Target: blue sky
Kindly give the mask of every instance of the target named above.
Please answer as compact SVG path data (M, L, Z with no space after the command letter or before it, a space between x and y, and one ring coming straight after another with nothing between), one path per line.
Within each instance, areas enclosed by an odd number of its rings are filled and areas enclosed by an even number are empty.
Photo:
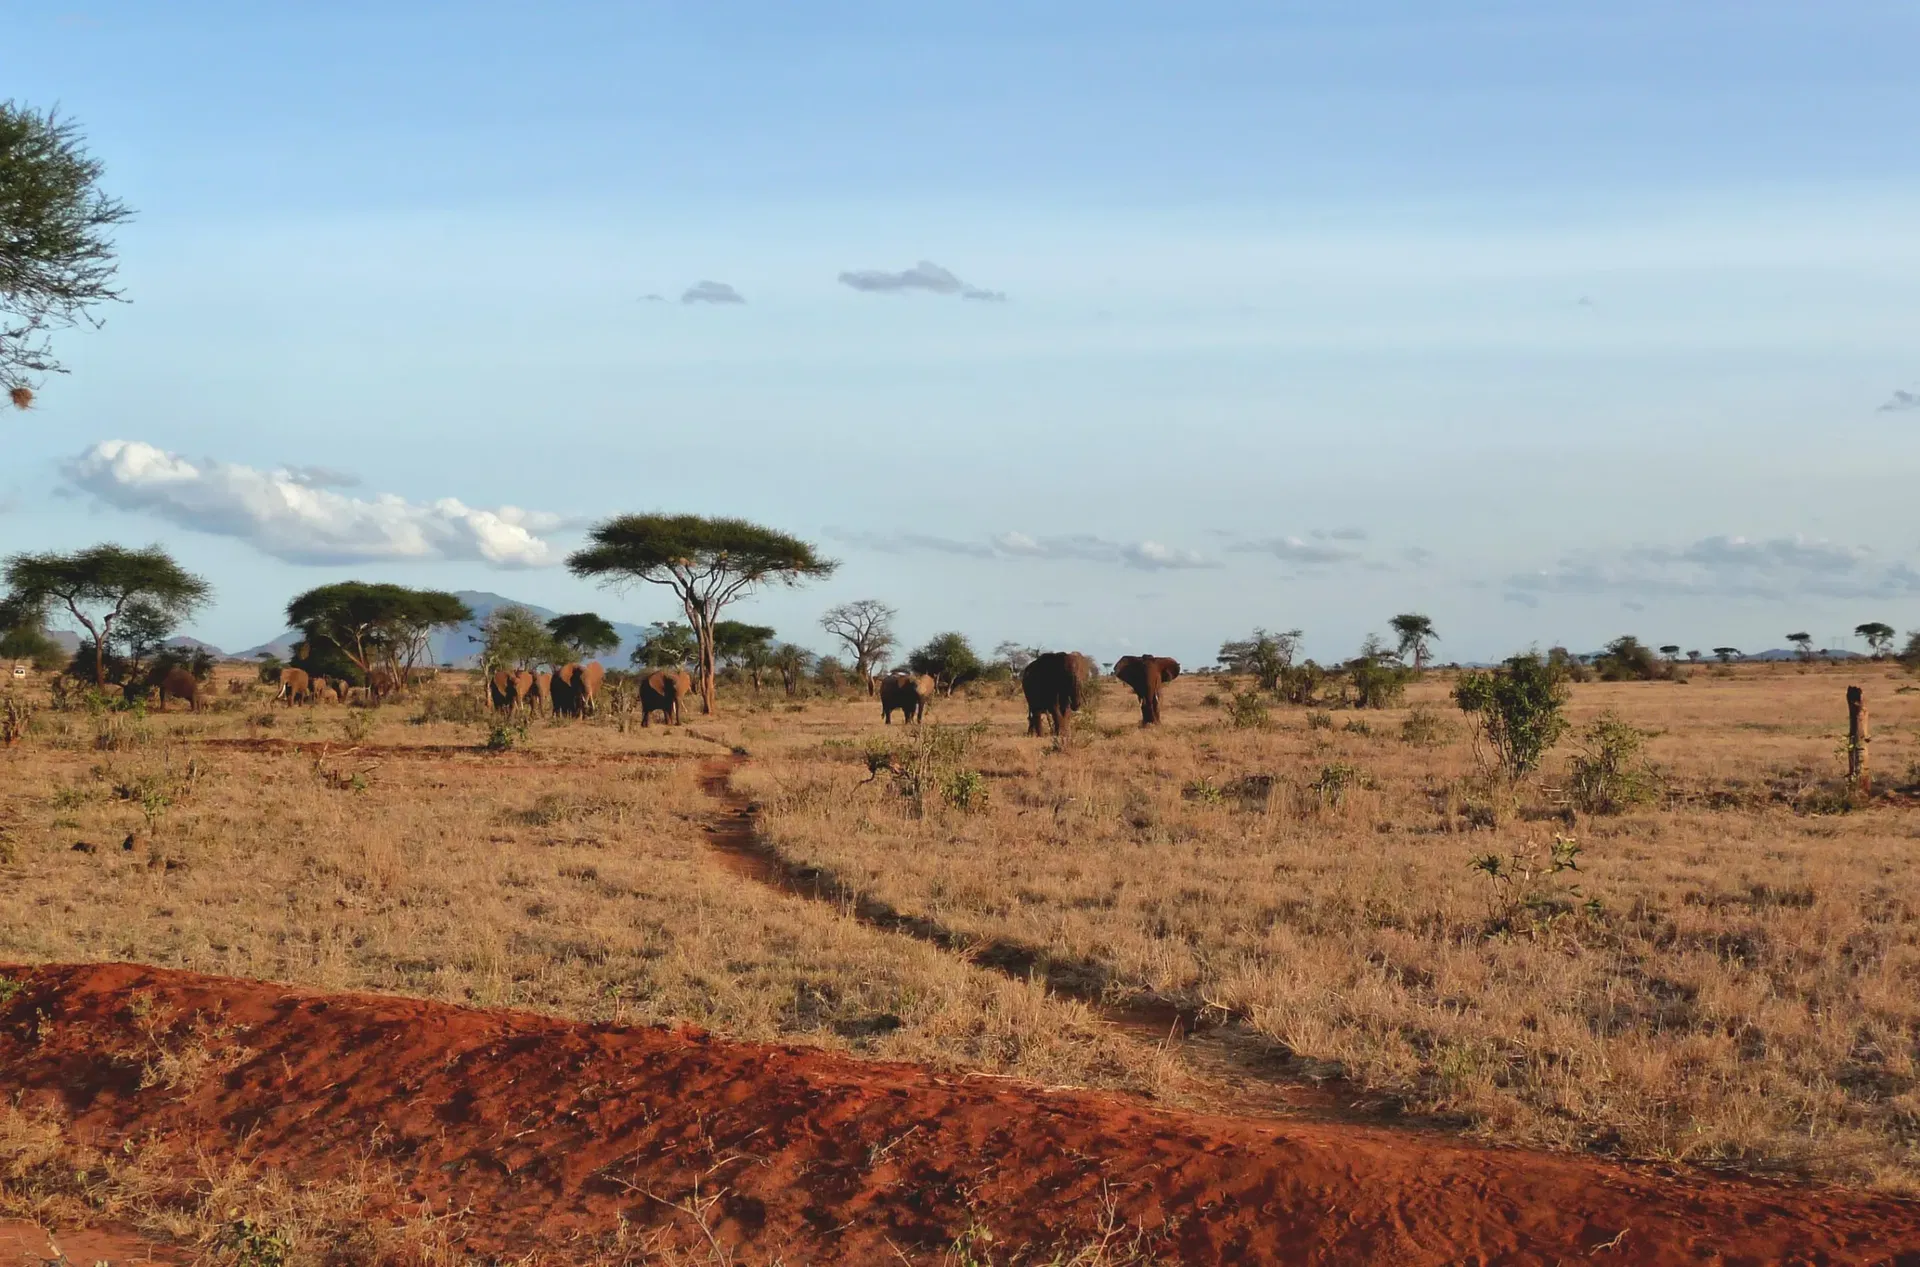
M1305 628L1309 653L1336 658L1409 607L1434 617L1446 655L1487 658L1538 642L1589 647L1622 632L1685 646L1778 646L1789 629L1836 636L1869 619L1920 627L1920 242L1919 9L1899 3L1496 3L897 5L86 5L66 13L0 0L0 93L72 113L138 217L119 237L130 304L57 345L73 374L49 381L32 416L7 415L0 549L162 540L220 591L196 632L229 647L266 638L291 593L349 575L482 590L644 622L672 614L656 591L603 596L553 565L594 517L649 508L746 515L812 538L844 563L831 583L757 598L746 612L824 650L812 621L834 600L883 597L914 640L942 629L1112 655L1149 648L1196 660L1254 625Z

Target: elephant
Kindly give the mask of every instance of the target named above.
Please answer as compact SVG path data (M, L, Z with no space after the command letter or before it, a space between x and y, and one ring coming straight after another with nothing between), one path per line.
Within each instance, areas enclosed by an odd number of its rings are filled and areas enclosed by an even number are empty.
M200 684L189 670L175 666L158 677L157 684L160 711L165 712L167 702L170 698L184 700L192 712L200 711L199 692Z
M283 668L280 673L280 690L276 699L285 701L290 706L297 701L310 701L312 697L311 679L306 671L293 668Z
M309 682L310 694L315 702L326 702L336 699L337 684L335 679L319 676L311 676Z
M375 668L368 675L368 686L369 698L376 703L399 690L402 684L400 678L391 670L384 668Z
M1087 657L1076 652L1048 652L1036 657L1022 673L1022 685L1029 710L1029 735L1043 736L1042 717L1051 717L1056 740L1063 746L1069 743L1071 715L1082 706L1086 686L1094 667Z
M570 663L554 671L549 688L551 693L550 705L554 714L586 717L592 713L599 687L604 677L604 668L597 660L586 664Z
M1143 726L1155 724L1161 720L1160 697L1165 684L1178 677L1181 670L1177 661L1171 658L1145 655L1123 657L1113 665L1113 675L1132 689L1141 701Z
M496 711L512 711L519 706L520 696L515 674L504 670L498 670L489 675L487 682L489 702Z
M656 670L641 678L639 684L639 698L643 728L649 726L651 713L657 710L663 714L663 724L673 725L681 724L681 702L692 693L692 680L686 672L679 670Z
M534 693L530 702L536 711L543 709L550 711L551 701L551 687L553 674L549 669L534 672Z
M924 721L925 708L937 689L935 679L928 675L914 676L904 672L895 672L880 681L879 692L884 724L891 724L891 716L896 709L902 711L904 722Z

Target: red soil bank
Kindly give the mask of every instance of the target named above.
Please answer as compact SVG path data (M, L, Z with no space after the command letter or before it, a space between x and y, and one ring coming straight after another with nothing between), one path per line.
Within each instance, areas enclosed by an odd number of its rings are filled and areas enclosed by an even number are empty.
M384 996L334 995L129 965L4 968L24 985L0 1011L0 1092L63 1107L89 1143L159 1136L316 1178L347 1174L367 1154L386 1160L436 1210L471 1208L463 1248L480 1255L554 1251L606 1233L622 1214L635 1225L690 1224L670 1207L693 1194L723 1194L708 1214L716 1235L746 1262L863 1263L926 1261L970 1224L990 1229L997 1245L1088 1243L1098 1238L1103 1210L1149 1235L1166 1259L1193 1263L1440 1264L1573 1262L1663 1264L1881 1263L1920 1267L1920 1204L1823 1189L1721 1180L1577 1157L1471 1147L1388 1130L1199 1117L1156 1110L1127 1099L855 1060L810 1049L733 1044L693 1031L608 1027ZM183 1034L194 1015L232 1029L223 1040L251 1049L238 1065L189 1087L139 1089L141 1055L153 1051L130 1005L140 993Z

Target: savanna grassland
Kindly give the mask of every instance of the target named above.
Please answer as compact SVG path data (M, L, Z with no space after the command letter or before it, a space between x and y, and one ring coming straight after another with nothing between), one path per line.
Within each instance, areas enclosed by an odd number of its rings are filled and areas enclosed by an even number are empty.
M607 1020L689 1022L728 1034L1232 1107L1178 1039L1157 1045L1102 1018L1157 1004L1262 1051L1261 1075L1493 1140L1802 1175L1903 1192L1920 1190L1920 934L1914 887L1920 808L1896 790L1920 779L1920 697L1894 665L1838 669L1755 666L1695 672L1690 681L1577 685L1567 709L1574 726L1537 775L1511 791L1487 776L1446 674L1430 673L1389 710L1234 709L1232 683L1188 675L1169 688L1164 726L1143 732L1131 694L1109 681L1069 750L1028 737L1017 692L988 686L936 701L926 728L884 727L868 698L722 694L722 716L644 730L617 713L502 732L453 677L380 709L275 708L260 687L222 688L203 713L138 716L38 709L25 740L0 758L0 961L116 960ZM1569 791L1568 760L1603 714L1647 736L1617 805L1595 805ZM820 901L758 882L713 844L726 782L757 803L763 841ZM1868 690L1880 798L1857 805L1839 787L1846 684Z

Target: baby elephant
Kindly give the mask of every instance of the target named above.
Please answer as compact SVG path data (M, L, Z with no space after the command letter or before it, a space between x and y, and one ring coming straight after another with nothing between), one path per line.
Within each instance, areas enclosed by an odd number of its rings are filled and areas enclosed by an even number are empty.
M923 721L927 703L931 700L936 688L935 680L929 675L914 676L903 672L895 672L882 680L879 691L884 723L890 725L893 712L900 709L905 722Z
M185 700L190 711L199 711L199 684L190 671L176 666L166 671L155 683L158 693L160 710L164 712L169 699Z

